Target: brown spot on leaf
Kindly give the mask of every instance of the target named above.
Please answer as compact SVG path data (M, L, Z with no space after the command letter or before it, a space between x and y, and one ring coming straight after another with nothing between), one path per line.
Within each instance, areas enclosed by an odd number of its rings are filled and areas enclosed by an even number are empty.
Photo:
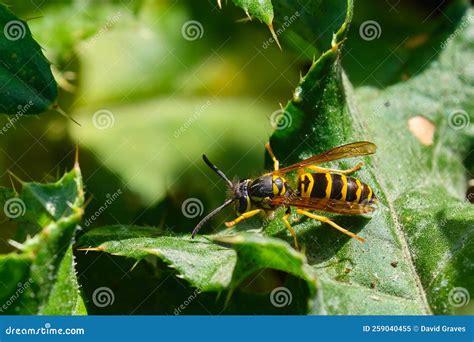
M422 116L416 116L408 119L408 127L411 133L424 145L428 146L433 144L433 138L435 130L434 124L429 120Z
M425 33L423 33L410 37L405 43L405 47L409 48L410 49L414 49L424 44L425 44L429 37L429 35Z

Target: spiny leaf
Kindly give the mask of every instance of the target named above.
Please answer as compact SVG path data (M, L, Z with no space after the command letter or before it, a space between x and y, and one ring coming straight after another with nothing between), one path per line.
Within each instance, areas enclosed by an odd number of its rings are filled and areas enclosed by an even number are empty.
M444 51L416 78L383 90L368 88L352 89L340 66L335 51L328 51L314 64L297 89L295 98L284 109L287 122L292 121L272 136L271 143L284 165L341 144L357 140L371 140L379 146L376 156L366 159L366 166L357 176L374 187L374 191L381 200L380 208L371 219L335 217L336 222L351 229L360 230L359 234L367 240L366 245L348 239L328 226L306 220L294 226L307 251L308 261L314 268L322 289L314 308L314 313L335 314L404 314L451 313L455 307L452 291L460 288L468 293L474 291L474 265L471 261L474 237L472 207L463 200L466 180L463 162L473 145L472 108L473 79L467 68L474 55L470 35L474 27L472 23L454 39ZM434 145L430 146L423 145L408 129L408 120L415 115L423 115L435 125ZM273 221L267 229L268 234L288 235L283 224ZM340 169L353 165L354 161L344 161L333 164ZM458 121L453 120L454 115L458 115Z
M17 277L6 277L8 290L1 295L2 299L13 298L4 312L31 314L79 314L84 313L82 301L79 294L79 287L76 277L72 252L72 245L77 227L81 219L83 211L82 207L84 198L81 173L77 163L73 170L67 173L57 182L52 184L22 183L22 191L18 196L7 199L1 203L6 215L19 223L19 225L27 224L36 226L37 234L23 242L17 242L20 252L0 256L0 273L7 273L12 272L12 265L16 265ZM22 282L21 286L16 284Z
M269 269L278 270L295 276L305 281L307 285L307 292L314 296L316 289L316 283L311 271L305 264L304 256L294 250L287 244L277 239L268 238L246 234L234 236L210 236L212 242L202 237L193 239L189 236L163 236L159 229L151 227L123 226L108 226L95 229L82 236L78 243L82 250L97 251L123 256L140 260L145 258L149 260L150 256L158 257L176 271L178 276L186 280L193 286L204 292L230 290L232 291L253 274Z
M247 16L251 20L253 16L267 25L274 39L280 49L281 47L273 26L273 21L274 15L272 1L270 0L233 0L234 4L239 7L243 9ZM221 7L221 3L219 1L219 7Z
M33 38L27 23L17 17L3 5L0 5L0 113L19 116L31 114L38 114L51 108L57 96L57 86L50 69L50 65L42 53L41 48Z

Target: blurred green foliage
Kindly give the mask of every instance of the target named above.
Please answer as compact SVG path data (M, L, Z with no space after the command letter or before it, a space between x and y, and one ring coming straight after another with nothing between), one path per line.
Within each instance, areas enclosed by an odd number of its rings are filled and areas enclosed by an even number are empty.
M232 5L218 11L216 2L205 2L199 5L194 1L45 1L33 6L27 0L6 2L14 13L27 21L35 38L52 64L52 68L59 85L59 105L82 126L76 125L52 111L42 115L41 120L25 117L0 138L1 184L10 184L7 169L25 180L49 181L70 167L74 145L79 144L87 197L93 197L85 213L94 213L112 193L122 188L123 194L93 225L121 222L126 223L160 224L157 218L161 212L181 218L180 207L183 198L207 190L202 200L208 207L216 204L222 196L222 184L214 185L200 159L201 153L207 153L232 175L257 174L263 165L263 145L273 129L269 117L288 96L297 80L301 62L292 62L291 55L282 54L275 45L264 50L261 43L269 38L269 32L256 23L236 23L228 18L241 19L245 14ZM115 120L114 127L98 131L93 125L93 114L101 110L112 111ZM203 38L192 41L183 38L182 27L190 19L203 24ZM190 123L200 130L186 130L175 138L174 133ZM13 237L13 231L6 227L3 238ZM6 125L8 118L0 117L0 125ZM166 219L165 224L174 225L179 222ZM175 148L165 150L165 143ZM5 242L1 248L9 248Z
M273 129L270 116L292 97L288 107L295 121L291 131L278 131L271 140L285 163L330 147L348 137L352 129L347 112L354 114L350 95L347 109L344 97L353 90L342 88L339 58L331 49L318 65L312 62L330 47L333 35L345 21L345 4L316 1L281 38L286 48L282 53L270 40L268 29L257 22L237 23L233 21L246 16L242 10L229 4L219 11L216 2L150 0L134 1L43 1L36 6L25 0L7 2L14 13L28 22L34 37L43 48L59 86L59 104L80 126L52 111L37 117L25 117L0 137L0 182L9 185L8 169L24 180L51 181L72 165L74 147L79 146L87 203L83 219L83 230L118 224L156 226L170 235L188 233L194 222L183 216L181 205L186 198L195 197L202 201L206 210L222 202L224 184L201 163L201 153L207 153L229 176L250 177L261 173L264 166L263 147ZM358 89L355 95L365 103L364 119L372 123L374 106L379 112L383 105L377 98L411 97L413 88L394 88L394 94L373 89L400 84L432 67L436 75L441 46L453 33L468 5L466 1L453 0L442 6L436 1L376 4L361 0L357 5L342 60L349 78ZM117 305L101 310L89 304L92 313L169 313L192 293L188 283L166 268L168 256L152 262L161 267L120 257L81 255L77 269L87 299L104 280L102 271L107 270L107 282L117 296ZM404 262L398 270L387 269L386 263L375 264L372 257L383 253L384 245L370 251L348 244L330 232L308 233L314 225L303 221L299 226L303 241L310 247L309 262L321 278L323 289L354 304L363 291L346 283L358 280L370 294L368 273L358 271L340 276L354 260L397 275L413 272ZM223 297L200 293L209 313L267 313L275 310L259 293L283 284L300 294L293 305L278 313L304 313L313 289L303 280L307 274L299 269L291 272L284 266L260 275L250 284L243 284L228 307ZM394 303L380 308L377 299L367 297L362 309L319 298L315 313L374 313L376 309L415 313L425 312L411 276L404 279L411 286L378 285ZM461 137L464 149L455 151L453 161L446 150L438 150L444 168L434 170L439 174L453 176L450 195L460 199L467 174L460 168L450 174L454 162L465 163L469 170L473 160L461 158L472 144L472 138ZM391 217L380 216L365 228L368 232L397 244ZM11 251L6 239L25 240L35 227L15 231L15 225L7 219L3 221L1 252ZM299 5L292 1L274 1L274 27L283 27ZM385 127L405 127L406 116L400 115L399 126L394 125L391 117L372 126L371 136L381 140L387 151L396 146L381 133ZM375 45L362 38L361 25L375 17L381 27L381 39ZM444 306L447 293L434 289L428 299L437 314L448 312ZM76 276L71 272L72 256L70 250L63 256L64 263L57 275L74 283ZM472 284L456 273L461 259L445 266L450 277L463 281L462 286L472 288ZM450 91L441 88L441 93L428 87L422 91L435 98L450 97L439 106L452 105ZM424 253L432 240L420 242L423 247L415 266L430 272L433 267L424 263ZM434 200L437 215L444 218L448 194ZM449 219L451 224L465 228L464 208ZM289 239L276 223L269 226L268 234ZM394 199L400 195L402 179L394 179L401 184L394 189L381 186ZM391 292L409 291L410 301L394 300ZM422 111L428 107L418 107L409 102L391 108ZM300 72L304 75L311 65L311 71L301 84L304 88L294 94ZM202 307L197 300L187 308L186 313L203 313ZM62 301L53 288L48 290L54 296L45 313ZM413 232L409 206L401 220ZM295 140L309 137L312 144L295 147ZM389 179L391 160L385 160L381 168ZM462 104L470 108L469 95L460 91ZM116 241L111 236L111 243L128 248L136 246ZM444 56L442 67L450 64L445 58L457 58L451 52ZM377 183L371 167L364 175ZM192 22L198 34L188 31L184 27ZM460 138L447 135L448 142L457 144ZM4 263L9 267L23 261L15 259ZM336 37L335 43L343 39L345 26ZM466 83L472 84L470 70L466 69ZM408 173L415 184L420 173ZM186 273L198 278L200 274L192 269ZM58 282L58 293L64 293L65 286ZM331 249L319 249L319 243L326 243ZM357 226L365 226L364 219L356 220ZM1 117L0 125L5 125L9 118ZM237 230L260 225L245 224ZM340 258L343 262L332 264L332 258ZM98 231L84 235L85 241ZM277 246L287 253L289 247ZM185 279L192 284L195 278L190 277ZM400 207L406 207L402 197Z

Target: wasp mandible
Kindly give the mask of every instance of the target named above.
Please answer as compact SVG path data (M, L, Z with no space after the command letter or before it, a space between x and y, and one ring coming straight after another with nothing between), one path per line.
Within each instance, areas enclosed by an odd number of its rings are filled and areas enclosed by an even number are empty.
M358 215L370 213L376 209L375 205L378 201L370 186L349 175L357 171L364 165L362 161L352 168L344 170L331 169L318 166L318 164L341 159L369 155L375 153L377 145L366 141L361 141L340 146L306 159L284 168L279 168L279 163L268 142L265 146L274 163L274 170L255 179L246 179L233 182L204 155L203 161L226 182L230 190L230 196L223 204L212 211L197 224L192 233L193 239L204 224L229 205L234 202L238 216L233 220L225 223L226 227L231 227L260 213L270 214L280 207L285 207L286 211L282 219L293 238L295 247L299 248L296 234L289 221L291 207L295 207L297 213L327 224L345 234L362 242L366 241L361 237L340 226L327 217L316 214L310 211L319 211L347 215ZM299 171L295 189L290 184L284 176L291 171Z

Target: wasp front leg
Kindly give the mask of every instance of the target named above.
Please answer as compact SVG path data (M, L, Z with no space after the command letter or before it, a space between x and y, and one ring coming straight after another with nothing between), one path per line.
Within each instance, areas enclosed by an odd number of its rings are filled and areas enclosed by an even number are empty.
M228 227L229 228L234 226L240 222L252 217L262 212L262 209L256 209L244 213L240 215L240 216L233 220L228 222L225 222L226 227Z
M275 171L279 170L279 162L277 158L275 156L270 145L270 143L266 143L265 146L265 147L268 152L274 163L274 169Z
M332 169L328 168L324 168L313 165L308 166L307 168L317 172L324 173L335 173L347 175L351 174L362 168L363 164L365 163L361 162L352 168L344 170Z

